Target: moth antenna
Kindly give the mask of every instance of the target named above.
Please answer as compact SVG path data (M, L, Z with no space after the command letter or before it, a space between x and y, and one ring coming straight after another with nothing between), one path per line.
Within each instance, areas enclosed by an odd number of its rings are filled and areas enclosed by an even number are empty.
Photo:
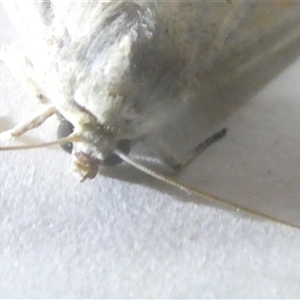
M193 194L201 198L208 200L209 202L217 204L222 206L226 206L237 211L243 212L251 216L258 217L274 222L282 224L293 228L300 229L300 226L286 221L276 217L273 217L267 214L260 212L256 211L252 209L237 205L221 198L213 195L205 191L199 189L195 189L192 187L182 183L180 183L170 177L156 172L144 166L133 160L119 150L115 150L114 153L120 157L124 161L135 168L159 180L186 192L187 194L191 195Z
M15 138L21 136L25 133L41 125L49 118L56 113L56 109L53 107L47 107L42 111L40 112L30 119L24 122L17 125L13 128L6 131L0 133L0 140L7 140Z
M84 140L81 136L76 133L74 134L72 134L67 137L59 139L52 141L39 144L27 145L12 146L8 146L0 147L0 151L6 151L23 150L27 150L32 149L49 147L50 146L62 144L71 142L82 141Z

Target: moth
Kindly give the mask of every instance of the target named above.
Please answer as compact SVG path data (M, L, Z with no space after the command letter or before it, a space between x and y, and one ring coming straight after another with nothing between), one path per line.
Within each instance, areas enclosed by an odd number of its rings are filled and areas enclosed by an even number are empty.
M4 1L7 12L24 42L23 50L10 46L1 50L1 58L16 76L30 88L34 95L45 107L44 112L2 134L2 138L15 138L40 125L52 115L57 115L60 121L58 129L58 140L40 145L61 144L65 150L71 152L73 169L84 180L94 178L101 166L115 165L124 161L151 175L187 191L269 219L285 222L245 208L241 208L203 192L197 191L138 164L129 158L128 153L134 144L158 132L165 126L176 121L178 116L196 102L200 102L204 89L215 89L226 85L247 73L253 66L259 64L269 56L275 54L292 45L300 42L300 3L296 1L273 2L189 1L50 1ZM165 147L158 147L158 156L172 168L184 166L208 146L225 135L226 129L221 129L196 147L187 156L178 159Z

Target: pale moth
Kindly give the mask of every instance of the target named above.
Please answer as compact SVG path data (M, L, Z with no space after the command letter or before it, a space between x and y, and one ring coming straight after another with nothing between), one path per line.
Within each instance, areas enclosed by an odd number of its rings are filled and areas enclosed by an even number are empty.
M1 133L1 139L15 138L40 125L48 118L56 114L61 120L58 132L59 139L53 142L30 146L2 147L1 150L41 147L59 143L72 154L72 168L83 180L97 176L99 166L117 164L124 161L150 175L188 192L251 214L293 226L287 222L239 206L181 184L170 178L148 169L129 158L128 151L133 144L159 130L165 123L176 122L176 115L193 101L201 101L201 89L213 82L212 88L219 85L224 85L245 73L268 56L275 54L300 41L300 3L296 1L271 2L223 1L68 1L45 0L37 1L10 1L4 1L7 12L24 42L24 49L20 50L11 45L1 50L1 57L17 78L26 84L45 107L44 112L6 132ZM162 150L158 155L172 167L178 167L187 163L207 146L224 135L227 130L223 129L202 143L186 157L178 159Z

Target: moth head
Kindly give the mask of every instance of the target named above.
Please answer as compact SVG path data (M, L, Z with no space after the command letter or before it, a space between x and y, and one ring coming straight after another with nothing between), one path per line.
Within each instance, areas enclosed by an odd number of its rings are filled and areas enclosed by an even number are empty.
M92 179L97 175L99 167L114 166L122 163L122 159L117 155L112 152L117 149L126 154L128 154L130 150L130 140L116 140L109 135L111 134L103 134L99 128L90 132L87 130L81 134L85 139L73 142L69 141L60 145L64 150L72 155L72 167L75 173L79 174L83 181L86 179ZM65 119L62 119L57 130L57 137L59 140L67 137L74 133L74 125Z

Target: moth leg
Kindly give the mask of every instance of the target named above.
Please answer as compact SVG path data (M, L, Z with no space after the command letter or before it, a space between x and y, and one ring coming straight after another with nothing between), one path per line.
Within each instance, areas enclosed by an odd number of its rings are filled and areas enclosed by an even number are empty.
M200 154L203 152L210 146L225 136L227 132L227 128L223 128L223 129L215 133L203 141L200 142L196 147L191 150L183 157L179 159L170 154L170 151L166 151L166 149L162 150L160 154L160 155L165 163L171 168L177 170L178 170L185 167L191 162Z
M48 99L42 93L38 83L38 78L34 70L33 64L28 57L27 57L13 45L7 45L0 48L0 61L3 61L10 70L15 77L21 84L25 85L28 90L37 98L40 103L49 103Z
M57 111L52 107L48 107L32 118L24 122L19 124L13 128L4 132L0 133L0 140L6 140L13 139L22 135L32 129L38 127L45 122L48 118L52 116Z

